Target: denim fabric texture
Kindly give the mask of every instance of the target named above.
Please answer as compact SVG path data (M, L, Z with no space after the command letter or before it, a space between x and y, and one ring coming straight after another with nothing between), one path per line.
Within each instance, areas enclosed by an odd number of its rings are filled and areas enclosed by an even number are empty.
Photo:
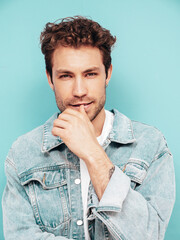
M172 211L175 200L175 184L174 169L172 155L161 132L155 128L129 119L118 111L113 109L114 117L113 128L103 146L109 158L115 166L115 170L103 195L100 201L99 201L91 182L89 186L88 197L88 229L92 240L150 240L163 239ZM84 240L83 214L83 209L81 195L81 182L76 180L80 178L80 165L79 158L70 151L59 137L53 136L51 132L53 122L57 117L59 113L56 113L43 125L20 137L15 141L10 150L5 163L5 168L7 179L6 187L4 191L2 204L3 208L3 214L4 232L5 240L32 240L73 239Z

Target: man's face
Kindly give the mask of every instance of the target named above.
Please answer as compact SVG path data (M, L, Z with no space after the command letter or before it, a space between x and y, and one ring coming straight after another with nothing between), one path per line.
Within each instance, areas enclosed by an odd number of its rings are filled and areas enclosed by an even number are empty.
M61 46L54 51L52 62L52 77L53 85L52 83L49 74L47 74L48 80L51 87L55 91L56 102L59 109L62 113L66 108L71 108L77 110L79 110L80 105L84 105L84 108L88 116L91 121L95 119L97 115L101 112L104 106L106 97L106 93L105 88L109 81L110 80L112 67L110 67L108 76L106 79L105 68L103 64L101 52L98 48L88 47L83 46L77 49L69 47L63 47Z

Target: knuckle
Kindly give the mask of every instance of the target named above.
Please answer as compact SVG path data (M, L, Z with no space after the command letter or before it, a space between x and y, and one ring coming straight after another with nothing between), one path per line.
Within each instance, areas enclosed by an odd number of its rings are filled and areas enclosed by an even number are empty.
M55 135L55 128L53 128L51 132L52 132L53 135Z
M56 126L57 122L57 118L55 121L54 119L53 126Z
M65 109L66 110L62 113L65 113L69 114L73 112L73 110L69 108Z
M61 120L63 115L63 113L61 113L56 120Z
M55 120L54 121L53 126L55 127L59 125L59 120L61 119L57 119Z

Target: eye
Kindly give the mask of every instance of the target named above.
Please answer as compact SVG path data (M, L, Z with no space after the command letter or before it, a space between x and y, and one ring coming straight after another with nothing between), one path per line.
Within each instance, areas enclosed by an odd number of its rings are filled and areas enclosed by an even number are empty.
M93 77L97 76L97 73L95 72L89 72L91 73L87 73L86 76L89 77Z
M67 74L64 74L59 76L60 79L64 79L71 78L71 75Z

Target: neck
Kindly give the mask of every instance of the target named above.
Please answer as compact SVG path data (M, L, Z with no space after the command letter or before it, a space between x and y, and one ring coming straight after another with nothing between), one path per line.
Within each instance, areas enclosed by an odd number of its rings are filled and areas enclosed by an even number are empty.
M93 125L95 130L96 137L100 136L102 132L103 127L105 119L105 110L103 107L102 110L100 112L92 122Z

